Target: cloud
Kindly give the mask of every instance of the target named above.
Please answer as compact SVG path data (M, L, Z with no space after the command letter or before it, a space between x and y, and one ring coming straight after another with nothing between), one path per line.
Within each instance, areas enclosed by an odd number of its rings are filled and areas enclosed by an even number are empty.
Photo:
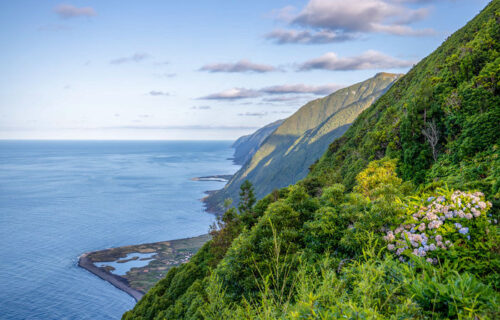
M238 73L251 72L262 73L269 72L278 70L274 66L262 64L256 64L251 62L247 60L241 60L235 63L221 63L205 65L198 70L205 71L214 73L219 72Z
M160 78L172 78L177 76L177 74L175 73L157 73L153 75Z
M199 98L199 99L216 100L238 100L259 97L265 95L277 95L302 94L327 95L343 87L343 86L335 84L331 84L316 86L301 84L293 84L291 85L280 85L265 87L257 90L253 89L239 88L235 88L224 91ZM300 98L298 97L283 96L285 97L264 98L263 101L272 102L279 102L297 100Z
M206 106L194 106L190 108L192 109L203 110L207 110L211 109L211 106L204 105Z
M133 62L137 63L147 59L151 56L150 55L146 53L136 53L132 55L131 56L123 57L111 60L110 63L111 64L117 64L115 65L122 64L132 62Z
M415 62L395 58L374 50L369 50L360 55L351 57L338 57L337 53L329 52L318 58L307 61L299 66L299 71L304 71L316 69L339 71L341 71L375 69L383 69L404 68L412 66Z
M387 26L383 25L378 25L374 26L374 27L376 31L388 33L395 35L406 36L424 36L436 34L434 30L429 28L417 30L413 29L412 28L408 26L396 25Z
M291 29L287 30L279 29L267 34L266 38L278 44L318 44L347 41L358 38L361 33L382 33L403 36L425 36L435 34L433 29L414 29L408 25L425 19L430 12L430 8L411 8L404 5L408 3L419 4L437 0L358 0L354 1L338 0L310 0L300 12L294 14L292 10L288 7L276 11L279 19L286 20L289 27L298 27L304 30Z
M315 31L295 30L291 30L277 29L265 35L266 39L271 40L277 44L288 44L292 43L305 44L322 44L336 42L341 42L354 39L355 37L354 35L327 30Z
M243 116L258 117L262 117L267 115L269 113L265 112L246 112L244 113L239 113L238 116Z
M294 19L297 13L297 8L293 6L289 5L279 9L276 9L272 10L269 16L276 19L284 21L289 22Z
M299 96L276 96L278 97L273 97L261 99L265 102L283 102L298 101L306 99L308 99L307 97Z
M282 85L266 87L261 89L260 91L267 94L306 94L325 95L330 94L335 91L343 87L339 85L333 84L317 86L312 86L301 84L296 84L292 85Z
M424 8L412 9L391 1L383 0L358 0L354 1L336 0L310 0L304 9L293 19L291 23L305 27L319 28L329 30L347 33L358 32L382 32L400 35L414 35L419 32L409 27L401 28L401 27L423 19L428 15L430 9Z
M261 95L259 92L254 90L242 88L233 88L228 90L227 90L202 97L199 99L212 100L234 100L257 97Z
M390 2L401 3L427 3L441 1L439 0L393 0ZM454 1L456 0L452 0L450 1Z
M123 126L117 126L101 127L97 129L109 129L113 130L118 129L127 129L148 130L254 130L260 128L255 126L230 126L208 125L195 125L173 126L148 126L128 125Z
M149 92L149 95L154 96L168 96L171 95L167 92L161 91L156 91L154 90Z
M54 8L54 12L62 18L66 19L80 17L92 17L97 15L96 11L91 7L76 7L72 5L66 4L63 4L59 5Z

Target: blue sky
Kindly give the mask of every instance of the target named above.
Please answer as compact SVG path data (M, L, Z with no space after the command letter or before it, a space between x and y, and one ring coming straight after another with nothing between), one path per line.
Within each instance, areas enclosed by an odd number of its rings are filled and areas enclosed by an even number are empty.
M388 0L228 1L60 1L1 1L0 8L0 139L233 139L275 120L287 117L307 101L323 96L337 89L366 79L381 71L401 73L407 72L412 65L430 53L452 33L476 15L489 1L483 0Z

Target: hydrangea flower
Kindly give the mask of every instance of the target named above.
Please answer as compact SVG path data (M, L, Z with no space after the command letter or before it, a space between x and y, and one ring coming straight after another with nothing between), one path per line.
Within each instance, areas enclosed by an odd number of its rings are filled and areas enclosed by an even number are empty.
M406 250L410 249L412 254L419 257L423 257L441 250L448 250L454 246L452 239L458 239L452 235L457 234L466 235L466 239L470 241L470 235L469 233L472 220L482 217L486 217L486 213L492 205L490 202L484 200L484 194L480 192L468 193L456 190L448 197L441 195L436 197L432 196L428 197L424 205L413 204L405 205L408 211L408 220L395 228L394 231L390 230L386 233L384 240L388 242L388 250L394 252L399 257L400 261L406 261L402 256ZM437 259L429 257L426 260L431 263L437 263ZM464 238L460 237L462 242Z

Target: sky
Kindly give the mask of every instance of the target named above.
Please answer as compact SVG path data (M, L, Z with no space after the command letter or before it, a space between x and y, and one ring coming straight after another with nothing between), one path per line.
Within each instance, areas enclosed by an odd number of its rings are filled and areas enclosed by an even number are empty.
M490 1L482 0L385 0L227 1L101 0L89 1L1 0L0 8L0 139L203 140L230 140L249 133L275 120L286 118L308 101L328 95L338 89L367 79L379 72L405 73L416 63L437 48L447 37L474 17Z

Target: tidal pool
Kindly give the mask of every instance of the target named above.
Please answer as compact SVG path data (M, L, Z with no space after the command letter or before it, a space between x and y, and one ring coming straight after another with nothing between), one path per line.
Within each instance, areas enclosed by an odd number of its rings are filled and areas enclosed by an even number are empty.
M149 264L156 252L148 253L143 253L134 252L127 254L127 256L118 260L110 262L99 262L93 263L98 267L104 267L109 266L114 268L114 270L111 270L111 273L122 276L124 275L133 268L143 267ZM119 262L121 261L127 261L125 262ZM128 260L133 259L135 260Z

